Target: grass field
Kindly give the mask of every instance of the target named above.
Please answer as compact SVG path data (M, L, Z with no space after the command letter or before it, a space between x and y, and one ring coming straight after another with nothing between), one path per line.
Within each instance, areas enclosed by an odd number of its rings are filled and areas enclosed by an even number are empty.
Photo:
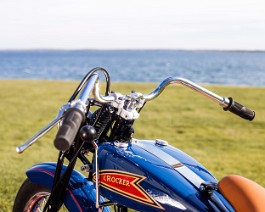
M243 175L265 186L265 109L264 105L265 99L265 88L254 88L211 86L206 87L223 96L232 96L237 101L256 111L256 118L252 122L244 120L228 112L223 112L222 108L215 103L186 88L178 86L171 86L157 99L147 104L141 113L140 119L135 124L135 137L145 139L161 138L180 149L186 152L203 164L219 179L228 174L236 174ZM67 101L79 82L32 81L20 80L0 80L0 171L0 211L11 211L16 192L25 178L25 171L36 163L56 160L57 152L53 146L53 137L57 130L52 131L22 154L20 155L15 152L15 147L23 143L54 118L59 108ZM113 91L128 92L133 89L143 93L150 92L155 88L155 84L117 83L112 86Z

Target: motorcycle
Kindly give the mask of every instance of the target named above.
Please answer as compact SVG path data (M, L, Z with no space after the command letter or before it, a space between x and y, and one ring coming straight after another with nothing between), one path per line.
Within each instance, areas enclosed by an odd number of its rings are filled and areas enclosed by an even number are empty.
M228 176L219 181L204 167L190 156L160 139L152 140L142 140L133 138L133 123L139 118L139 114L147 102L152 100L159 96L169 84L181 84L207 97L220 105L225 111L229 111L247 120L254 120L255 112L236 102L230 97L222 97L184 78L170 77L161 82L150 94L144 94L134 91L127 95L110 90L110 78L108 72L104 69L99 67L91 70L83 79L67 103L61 107L56 118L31 138L24 144L17 147L16 151L20 154L58 124L58 131L53 144L59 151L57 163L43 163L35 165L26 171L27 178L18 191L14 204L13 211L111 211L112 206L116 211L123 212L129 209L140 211L262 211L265 207L265 189L257 184L243 177L234 175ZM100 94L99 76L104 76L106 82L105 95ZM87 177L74 169L78 159L83 163L81 170L88 172ZM88 153L92 153L92 160L87 157ZM64 160L68 160L68 165L64 164Z

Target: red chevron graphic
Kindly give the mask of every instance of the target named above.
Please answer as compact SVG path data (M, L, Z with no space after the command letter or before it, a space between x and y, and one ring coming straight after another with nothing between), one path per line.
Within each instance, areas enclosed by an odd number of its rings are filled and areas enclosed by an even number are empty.
M136 201L162 209L161 205L156 202L139 184L142 180L143 181L146 177L126 172L114 170L101 170L99 176L99 182L101 186L107 189L119 194L127 197ZM95 179L95 173L94 175L94 181Z

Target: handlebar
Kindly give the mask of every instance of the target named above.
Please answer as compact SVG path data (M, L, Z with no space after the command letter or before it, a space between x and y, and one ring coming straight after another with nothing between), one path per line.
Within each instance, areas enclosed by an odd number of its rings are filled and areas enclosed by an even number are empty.
M198 85L186 79L177 77L169 77L163 81L150 93L142 96L142 98L146 101L150 101L158 97L168 85L173 84L180 84L185 86L211 99L216 102L217 102L222 106L227 108L230 103L230 102L229 98L222 97ZM99 86L98 81L95 85L95 89L94 89L93 93L97 101L101 103L111 102L115 100L113 96L103 96L99 94Z
M87 101L92 91L94 96L97 101L103 104L108 102L112 102L116 101L115 96L108 95L109 87L109 77L107 73L104 69L96 68L88 73L72 96L67 104L63 106L58 115L54 120L26 142L26 143L22 145L17 147L17 152L21 153L54 127L57 123L64 119L54 141L56 148L60 150L65 151L71 146L74 139L81 125L85 119L85 115L87 107ZM220 96L188 80L183 78L173 77L169 77L160 83L151 93L137 96L140 100L144 100L145 102L150 101L154 99L159 96L168 85L173 84L180 84L185 86L207 97L222 106L225 111L229 111L245 119L249 120L253 120L255 116L255 112L236 102L230 97L229 98ZM98 78L99 80L99 75L95 73L97 71L103 71L105 75L106 79L108 85L106 91L105 96L100 95L99 85ZM80 91L81 92L77 100L73 100L76 98Z
M171 78L168 78L158 85L158 86L155 90L148 94L143 96L143 98L147 101L154 99L160 95L165 88L166 87L170 84L175 84L175 83L183 85L207 97L216 102L221 106L222 106L225 111L229 111L241 117L242 118L249 120L253 120L255 116L255 112L242 105L238 103L233 101L232 97L226 98L227 97L222 97L198 85L186 79L174 77L169 77Z
M169 77L163 81L150 93L142 96L141 98L142 98L146 101L150 101L158 97L168 85L173 84L180 84L185 86L203 95L216 102L221 106L222 106L225 111L229 111L241 117L242 118L249 120L253 120L255 116L255 112L240 104L236 102L235 103L231 97L228 97L230 98L220 96L186 79L177 77ZM103 103L115 101L113 96L102 96L99 94L99 90L98 81L95 85L95 88L93 93L95 97L99 102Z
M147 102L154 99L159 96L166 87L171 84L180 84L185 86L207 97L218 103L222 106L227 107L229 104L229 99L220 96L198 85L186 79L177 77L169 77L160 83L155 90L148 94L143 96L144 100L145 98Z

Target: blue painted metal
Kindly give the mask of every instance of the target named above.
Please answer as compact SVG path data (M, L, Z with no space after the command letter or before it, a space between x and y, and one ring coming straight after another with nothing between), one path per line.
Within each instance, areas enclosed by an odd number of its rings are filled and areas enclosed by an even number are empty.
M88 181L86 177L80 173L75 170L73 170L69 184L68 183L66 198L64 202L69 211L98 211L95 207L96 195L94 184L90 181ZM34 183L40 184L48 187L52 189L53 180L56 167L56 163L41 163L43 164L38 164L29 169L26 173L29 179ZM111 211L106 206L103 211ZM62 172L64 172L67 166L63 166ZM101 201L105 200L101 196Z
M165 146L156 145L155 142L145 141L138 141L142 143L141 147L132 143L127 146L129 147L119 147L114 145L113 142L102 144L99 148L99 166L100 170L116 170L133 173L145 177L145 179L139 185L158 203L163 207L163 209L144 204L124 195L114 192L107 188L101 188L101 194L110 200L127 207L142 211L183 211L183 207L181 205L185 207L187 211L213 211L217 209L212 206L211 200L177 171L169 164L157 155L153 154L148 149L157 148L184 164L205 181L210 182L217 182L217 180L199 163L183 152L169 145ZM221 201L231 212L233 209L226 200L219 195ZM166 204L162 199L168 198L174 203L178 202L180 206L178 208L178 204L170 204L169 200Z

